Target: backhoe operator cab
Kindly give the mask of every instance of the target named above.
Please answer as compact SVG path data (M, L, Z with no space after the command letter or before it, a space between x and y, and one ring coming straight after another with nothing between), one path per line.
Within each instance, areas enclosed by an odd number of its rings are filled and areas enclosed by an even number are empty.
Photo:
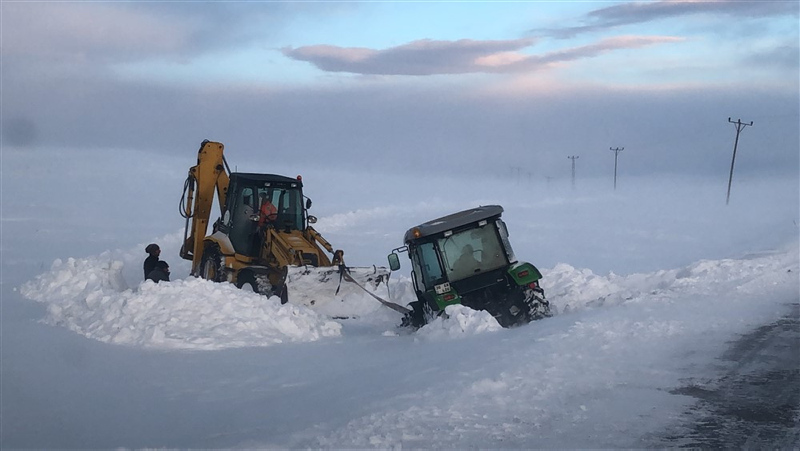
M231 173L227 202L222 217L215 225L214 232L218 230L228 236L235 251L240 254L251 257L259 257L265 234L259 227L274 227L283 231L305 230L307 221L312 224L316 222L316 217L305 214L311 203L310 199L304 199L301 180L278 175L267 174ZM261 205L266 199L275 206L276 212L274 220L262 220ZM316 255L309 255L310 260L315 260ZM313 261L309 263L316 266L319 262Z
M500 325L507 327L523 324L551 315L550 307L539 284L542 275L537 268L530 263L517 261L510 243L508 231L501 217L504 208L498 205L491 205L466 210L423 223L408 230L404 237L405 246L393 250L388 257L391 270L400 269L399 252L407 251L412 265L411 273L417 300L411 303L412 311L404 319L404 324L420 328L434 315L441 313L448 305L461 304L476 310L486 310L495 317Z

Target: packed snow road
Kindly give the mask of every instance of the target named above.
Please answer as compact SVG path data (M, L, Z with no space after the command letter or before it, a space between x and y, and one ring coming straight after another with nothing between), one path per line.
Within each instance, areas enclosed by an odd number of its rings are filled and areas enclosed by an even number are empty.
M667 436L662 445L701 448L792 449L800 445L800 308L797 299L790 307L787 316L744 335L732 345L720 360L720 377L708 380L689 380L685 385L674 389L674 393L692 396L698 400L685 417L679 430Z

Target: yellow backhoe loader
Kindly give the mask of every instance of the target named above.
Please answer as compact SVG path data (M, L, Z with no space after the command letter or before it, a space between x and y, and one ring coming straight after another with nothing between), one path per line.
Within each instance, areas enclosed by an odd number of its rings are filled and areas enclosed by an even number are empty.
M279 175L231 172L224 157L224 144L204 140L199 150L196 165L190 168L180 205L181 215L187 219L180 257L192 261L191 275L218 282L230 282L241 288L268 295L278 295L283 303L290 302L310 306L342 295L341 290L346 285L373 286L388 282L389 272L385 267L346 267L341 250L336 250L310 225L316 223L316 218L308 213L312 201L303 195L302 177L292 178ZM211 235L206 235L215 195L220 209L220 216L213 225ZM292 284L302 288L294 291Z

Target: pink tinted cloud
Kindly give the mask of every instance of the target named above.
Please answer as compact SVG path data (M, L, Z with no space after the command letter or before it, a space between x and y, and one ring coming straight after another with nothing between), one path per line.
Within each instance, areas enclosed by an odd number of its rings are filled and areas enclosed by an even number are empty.
M328 45L320 45L283 49L283 54L290 58L311 63L322 70L332 72L346 72L359 74L402 75L421 75L483 73L518 73L538 70L556 63L588 58L619 49L634 49L653 45L682 42L683 38L668 36L619 36L602 39L597 43L540 54L531 54L523 52L537 42L533 39L482 41L468 40L446 41L420 40L399 46L381 50L362 48L347 48Z

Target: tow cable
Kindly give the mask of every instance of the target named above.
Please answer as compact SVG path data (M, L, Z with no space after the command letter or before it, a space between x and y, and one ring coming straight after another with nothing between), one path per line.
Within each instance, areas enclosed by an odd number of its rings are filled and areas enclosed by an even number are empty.
M350 274L348 268L344 265L339 265L339 271L340 277L339 286L337 287L336 294L338 294L342 280L353 283L385 306L402 314L407 314L412 312L412 310L395 303L385 300L366 289L366 288L357 282ZM387 282L387 288L388 286L388 280Z

